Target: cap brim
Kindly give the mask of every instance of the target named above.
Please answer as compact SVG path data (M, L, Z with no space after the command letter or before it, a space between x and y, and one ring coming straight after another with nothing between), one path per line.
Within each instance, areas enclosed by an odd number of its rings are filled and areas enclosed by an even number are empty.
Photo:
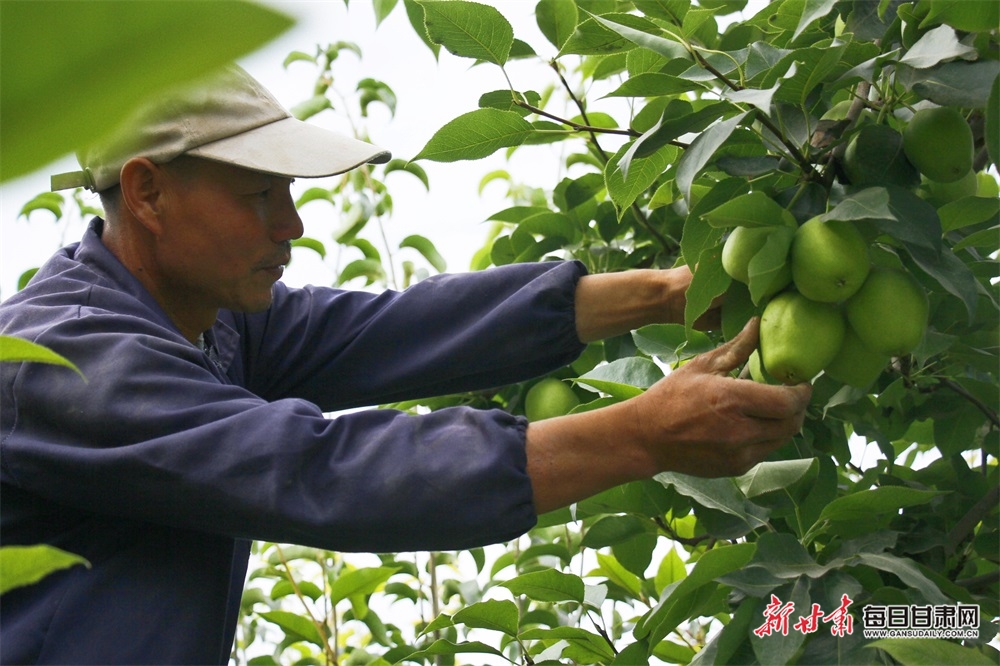
M389 152L372 144L330 131L312 124L288 117L256 128L235 136L209 143L190 150L186 154L269 174L295 178L309 178L336 175L369 163L385 163L392 157Z

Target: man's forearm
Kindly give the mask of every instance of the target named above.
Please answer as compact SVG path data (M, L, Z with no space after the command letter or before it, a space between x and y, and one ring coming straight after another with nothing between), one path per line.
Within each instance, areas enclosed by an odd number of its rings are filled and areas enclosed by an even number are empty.
M683 323L685 294L691 275L687 268L669 270L644 269L613 273L587 275L579 280L576 291L576 313L577 331L581 341L590 342L622 334L651 323Z
M636 419L629 401L598 410L544 420L529 424L527 440L528 475L532 479L535 509L539 514L569 505L620 484L650 476L658 471L640 454L635 431Z

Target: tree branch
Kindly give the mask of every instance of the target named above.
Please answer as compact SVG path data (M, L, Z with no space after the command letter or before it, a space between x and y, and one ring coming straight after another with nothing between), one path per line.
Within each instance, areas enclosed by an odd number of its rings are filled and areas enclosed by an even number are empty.
M1000 428L1000 418L995 410L978 398L952 379L946 378L941 378L938 380L940 385L948 388L957 393L979 409L987 418L994 428Z
M996 570L991 572L970 578L956 581L956 584L970 591L975 591L1000 582L1000 570Z
M995 486L974 505L968 511L947 534L947 545L950 552L954 553L958 547L984 518L992 511L996 509L998 500L1000 500L1000 487Z
M808 158L801 152L797 146L785 137L781 131L768 116L755 107L754 112L754 118L775 135L786 149L802 170L811 180L819 180L820 174L816 172ZM732 91L739 91L744 90L744 86L733 82L712 65L694 48L688 49L698 62L699 65L708 71Z

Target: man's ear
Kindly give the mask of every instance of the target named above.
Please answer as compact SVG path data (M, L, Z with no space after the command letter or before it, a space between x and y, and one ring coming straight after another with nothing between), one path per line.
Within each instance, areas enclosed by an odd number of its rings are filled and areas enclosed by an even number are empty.
M120 175L120 181L123 203L137 220L153 234L158 234L162 227L162 217L164 198L165 175L160 166L143 157L136 157L127 161L122 168Z

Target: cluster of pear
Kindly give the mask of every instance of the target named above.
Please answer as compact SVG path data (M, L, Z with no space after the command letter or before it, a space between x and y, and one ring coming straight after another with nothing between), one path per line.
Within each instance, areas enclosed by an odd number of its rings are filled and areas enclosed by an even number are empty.
M947 106L918 109L900 132L885 124L864 122L847 146L841 165L850 183L857 187L895 185L914 190L931 204L938 207L962 197L983 194L995 196L996 180L985 174L977 175L974 170L974 138L968 122L958 110ZM985 187L992 191L982 193Z
M776 272L767 289L773 293L761 315L759 355L750 359L750 372L757 381L775 380L788 384L810 381L821 372L841 383L864 388L874 381L892 358L910 353L923 339L929 308L927 293L906 269L875 266L870 261L867 241L851 221L812 218L796 229L784 268ZM745 258L755 253L752 245L778 228L735 228L723 246L723 269L736 280L749 283Z

